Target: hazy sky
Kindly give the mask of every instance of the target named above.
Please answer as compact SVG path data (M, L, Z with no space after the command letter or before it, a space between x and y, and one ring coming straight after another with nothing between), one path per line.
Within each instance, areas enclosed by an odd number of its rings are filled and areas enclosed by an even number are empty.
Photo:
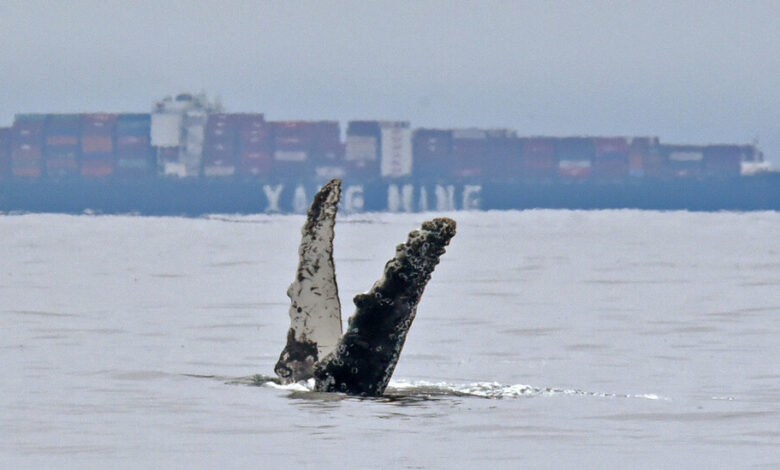
M182 91L201 91L220 96L228 111L261 111L270 119L336 119L375 118L411 120L413 127L489 126L515 128L522 135L659 135L663 141L684 143L751 142L756 138L773 164L780 167L780 1L469 1L213 1L3 0L0 9L0 126L10 125L16 112L149 111L154 100Z

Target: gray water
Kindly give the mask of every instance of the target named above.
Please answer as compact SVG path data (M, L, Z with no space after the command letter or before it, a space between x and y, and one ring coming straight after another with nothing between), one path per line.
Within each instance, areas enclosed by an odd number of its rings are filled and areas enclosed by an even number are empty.
M203 219L42 215L0 216L0 467L5 468L643 468L780 468L780 214L613 211L527 211L447 214L458 220L458 233L427 288L386 398L362 399L312 392L303 385L281 387L266 381L284 343L288 323L285 291L294 273L302 216L216 216ZM354 215L337 221L335 257L345 320L352 311L351 297L371 287L394 248L426 215Z

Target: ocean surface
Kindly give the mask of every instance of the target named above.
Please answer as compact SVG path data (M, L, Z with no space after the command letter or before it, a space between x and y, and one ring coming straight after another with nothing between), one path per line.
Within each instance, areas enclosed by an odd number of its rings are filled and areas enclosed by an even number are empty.
M282 387L269 380L288 328L286 289L295 273L302 216L263 215L192 218L123 216L3 215L0 224L0 468L753 468L780 468L780 212L722 213L533 210L520 212L452 212L459 230L427 288L387 395L375 400L311 392L305 384ZM344 320L353 312L351 298L370 287L407 233L433 214L365 214L338 218L335 256Z

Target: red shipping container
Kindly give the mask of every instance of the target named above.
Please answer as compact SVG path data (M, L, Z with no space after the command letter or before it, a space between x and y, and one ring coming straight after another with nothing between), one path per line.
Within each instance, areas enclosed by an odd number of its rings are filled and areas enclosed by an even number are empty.
M310 122L304 121L278 121L272 122L274 147L276 151L281 151L286 152L290 151L295 152L310 152L312 144L312 126Z
M81 162L81 174L83 177L94 178L99 178L111 176L115 170L115 161L110 158L83 158Z
M94 154L98 154L113 153L114 149L113 143L113 139L111 136L97 135L82 136L81 148L83 155Z
M33 178L40 178L42 174L42 164L41 160L16 160L12 162L12 176L15 178L22 178L26 179Z

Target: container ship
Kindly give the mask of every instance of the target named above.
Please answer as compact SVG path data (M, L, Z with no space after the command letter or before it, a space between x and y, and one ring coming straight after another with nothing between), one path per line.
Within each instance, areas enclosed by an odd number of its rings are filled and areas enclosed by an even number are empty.
M780 210L780 173L771 171L758 147L750 144L679 145L662 142L657 137L523 136L514 130L474 128L446 129L412 128L408 121L350 120L343 131L340 121L268 121L263 113L228 113L202 95L183 94L158 101L147 113L17 114L11 127L0 129L0 212L83 212L193 215L212 213L304 212L317 187L333 177L344 180L343 206L346 212L380 211L401 212L541 208L600 209L629 208L672 210Z

